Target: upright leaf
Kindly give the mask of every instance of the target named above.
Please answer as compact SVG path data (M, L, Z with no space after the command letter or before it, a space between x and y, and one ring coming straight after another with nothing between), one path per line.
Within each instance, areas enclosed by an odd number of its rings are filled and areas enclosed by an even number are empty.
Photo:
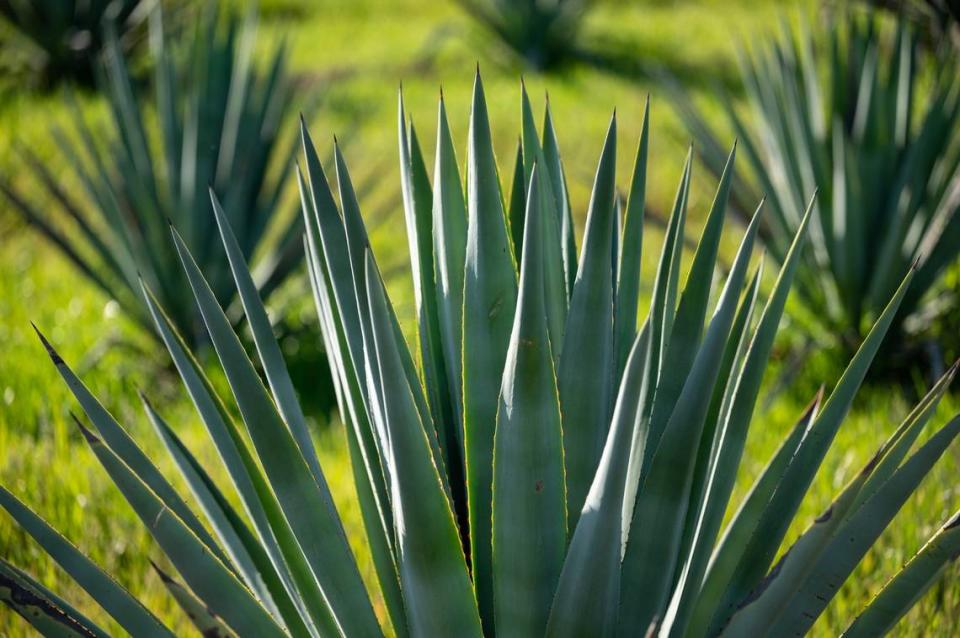
M617 358L617 380L621 378L637 332L637 321L640 281L644 215L645 207L647 162L649 143L649 96L644 107L643 123L639 140L623 226L623 238L619 259L614 326Z
M614 114L609 126L598 166L588 213L581 257L564 334L564 340L558 372L558 385L564 424L564 456L567 480L567 502L568 528L574 528L597 468L610 424L614 391L613 369L615 361L613 351L613 283L611 271L615 208L616 118Z
M542 225L544 216L552 213L543 204L545 186L539 166L535 166L531 176L525 219L523 257L517 306L507 357L498 407L495 437L492 511L493 515L493 562L495 621L499 636L539 636L544 630L565 553L567 539L562 438L559 404L550 338L546 322Z
M517 282L509 244L482 83L478 72L475 80L469 137L467 173L468 229L464 292L463 360L464 418L470 533L470 553L478 601L486 632L494 631L491 541L493 450L497 403L515 311Z
M395 471L392 487L392 501L399 545L399 570L410 633L415 636L480 636L482 632L476 602L453 514L430 450L430 445L403 372L398 349L406 345L397 342L383 286L372 257L367 253L366 279L387 422L391 436L390 465Z
M758 210L746 232L706 333L663 434L650 457L650 470L643 473L630 529L639 531L628 536L622 569L620 628L646 627L662 616L679 564L678 554L688 507L695 459L714 385L719 373L720 362L737 309L759 224L760 214ZM650 569L649 565L658 565L658 569ZM643 530L658 530L648 534Z
M551 612L547 635L576 637L584 635L614 636L617 628L617 612L620 602L620 571L623 554L622 517L622 503L630 452L630 441L637 419L641 417L639 409L645 394L651 390L643 374L649 354L649 333L646 325L635 340L621 384L611 428L598 469L569 546Z

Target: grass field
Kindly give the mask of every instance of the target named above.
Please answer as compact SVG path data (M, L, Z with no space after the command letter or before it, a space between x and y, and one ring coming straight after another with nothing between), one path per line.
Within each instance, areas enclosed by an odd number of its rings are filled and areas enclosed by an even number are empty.
M168 359L42 241L25 230L14 215L0 201L0 482L24 499L161 616L181 636L192 631L148 565L162 555L70 424L69 411L78 409L35 337L29 323L34 321L170 477L176 474L138 406L137 389L143 389L219 479L215 454L178 382L164 368ZM289 40L298 77L321 95L322 108L310 119L314 139L324 147L336 133L345 145L380 262L392 274L388 284L409 330L412 302L398 192L396 125L397 88L400 82L428 157L432 157L436 100L442 83L455 140L465 140L469 93L476 62L483 72L503 179L510 175L519 122L519 68L463 16L453 2L290 0L265 0L261 16L264 41ZM655 218L669 207L689 139L654 83L644 78L630 80L582 65L555 77L526 76L526 85L539 109L548 90L571 183L574 211L585 211L589 185L610 112L618 107L621 187L631 167L645 95L651 93L653 118L649 199ZM672 71L690 83L709 109L711 88L732 78L734 45L775 25L781 2L656 0L642 3L601 2L586 25L585 41L627 43L640 62ZM938 465L816 625L816 635L835 636L870 597L960 504L960 448L953 448ZM909 399L900 390L873 387L860 394L787 541L792 540L869 457L909 409ZM4 85L0 94L0 170L20 180L10 143L15 139L31 145L58 166L49 123L67 121L62 92L38 96ZM737 493L742 495L808 400L809 379L820 373L829 390L841 371L812 363L802 389L784 391L755 421ZM373 581L339 424L312 414L320 457L367 579ZM122 633L4 514L0 514L0 553L54 588L111 631ZM960 569L955 564L901 625L902 636L948 636L960 634ZM695 236L715 184L695 169L690 231ZM646 234L643 291L649 291L661 235ZM0 636L30 635L28 626L5 608L0 609ZM960 396L948 394L935 420L939 424L960 410ZM103 108L93 96L80 96L86 112L96 118ZM316 391L308 374L299 392L307 397ZM809 2L789 6L789 15L811 10ZM780 366L771 366L767 384L777 376ZM159 365L143 365L144 351Z

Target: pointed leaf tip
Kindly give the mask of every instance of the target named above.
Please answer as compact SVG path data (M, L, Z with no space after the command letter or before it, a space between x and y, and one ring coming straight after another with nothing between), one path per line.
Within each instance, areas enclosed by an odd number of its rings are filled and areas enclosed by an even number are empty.
M74 422L76 424L87 443L92 445L100 443L100 439L88 428L84 425L76 415L71 410L70 415Z
M148 558L149 563L158 575L161 580L166 583L175 583L174 579L157 564L152 558Z
M31 324L52 361L56 365L60 365L64 362L62 358L44 335L35 324L31 320Z

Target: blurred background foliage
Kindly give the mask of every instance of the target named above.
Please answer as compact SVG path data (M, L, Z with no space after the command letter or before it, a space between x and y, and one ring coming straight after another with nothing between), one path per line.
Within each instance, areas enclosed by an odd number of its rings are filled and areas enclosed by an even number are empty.
M944 367L943 347L956 354L957 337L947 334L932 335L931 328L957 306L951 290L940 285L941 276L960 256L960 84L956 53L940 28L927 33L929 47L919 47L925 23L842 7L827 12L832 28L814 33L806 23L798 31L787 25L739 54L748 107L740 110L734 97L727 95L724 104L729 124L741 141L748 169L734 191L740 216L748 216L762 193L770 210L762 235L773 258L780 262L803 205L812 192L819 191L809 248L799 277L798 298L814 337L824 346L848 353L855 351L872 320L879 315L895 287L895 279L914 267L918 273L897 318L880 367L890 375L924 364L936 371ZM717 137L681 90L676 103L700 143L698 149L710 171L718 176L722 167L724 141Z
M408 336L416 326L397 175L396 102L398 83L403 81L406 110L417 120L423 149L434 149L433 115L441 84L454 139L465 139L472 67L482 66L502 181L508 191L520 126L519 77L523 76L538 113L548 91L553 118L566 134L561 143L579 241L592 177L611 107L617 106L621 140L631 146L639 136L644 98L651 94L651 163L648 181L648 220L665 220L688 145L700 148L663 86L678 82L725 147L734 140L720 92L753 125L737 63L737 50L773 36L784 22L794 29L802 19L819 32L831 29L828 10L816 0L582 0L529 3L563 12L548 30L532 39L547 48L536 54L514 25L527 17L526 3L501 0L395 1L261 0L253 58L263 63L283 44L291 85L273 179L283 179L286 135L295 134L293 115L304 111L320 149L329 151L336 134L351 165L374 249ZM69 359L85 367L84 379L134 434L163 469L171 467L138 407L137 387L147 387L187 443L215 468L215 455L177 381L164 372L166 357L130 311L90 282L56 248L29 228L6 199L0 210L0 479L177 628L187 627L149 568L150 539L68 423L72 404L29 326L34 320ZM56 216L62 205L25 162L22 148L43 165L68 196L91 204L55 130L71 130L82 115L101 144L118 134L109 92L93 91L102 38L99 19L63 23L33 16L0 22L0 176L71 241L80 237L77 227ZM302 278L294 275L275 287L269 305L283 331L282 345L315 428L320 455L366 579L374 579L353 494L340 426L329 427L327 373L312 324L309 292ZM775 366L768 373L762 427L753 428L735 500L742 495L820 382L835 383L843 358L829 347L802 348L803 342L830 343L829 328L812 326L798 294L791 301ZM957 505L960 455L952 450L910 502L815 628L817 635L836 635L839 619L851 617L916 548ZM927 365L909 363L862 391L797 520L816 515L862 459L876 447L932 377ZM134 88L143 95L143 118L159 164L163 159L146 15L131 11L119 32ZM0 552L73 601L98 622L106 619L6 517L0 519ZM960 632L960 570L955 566L905 621L921 635L948 636ZM955 312L944 312L925 329L924 337L942 345L942 358L956 357L960 320ZM698 237L716 182L703 176L693 181L688 235ZM79 28L91 33L81 66L66 71L53 62L64 39ZM640 310L645 311L660 234L646 235ZM953 32L950 21L916 21L923 43ZM936 294L960 294L960 275L954 262L935 286ZM26 625L5 611L0 613L0 635L24 635ZM168 28L177 31L196 20L165 4ZM287 189L270 215L282 221L295 194ZM617 182L625 188L633 157L623 153ZM918 93L928 95L934 71L919 70ZM946 397L940 415L956 413L960 400L955 393ZM244 13L246 0L220 0L221 8ZM721 249L721 262L729 263L737 233ZM0 13L10 6L58 3L0 0ZM111 178L126 167L111 153ZM29 23L41 25L42 39L32 38Z
M96 71L96 61L108 39L108 30L114 30L125 49L130 50L142 39L141 26L151 5L157 0L52 0L41 2L29 0L1 0L0 11L4 24L0 33L6 48L0 66L6 73L25 78L37 87L49 87L61 81L69 81L92 87Z

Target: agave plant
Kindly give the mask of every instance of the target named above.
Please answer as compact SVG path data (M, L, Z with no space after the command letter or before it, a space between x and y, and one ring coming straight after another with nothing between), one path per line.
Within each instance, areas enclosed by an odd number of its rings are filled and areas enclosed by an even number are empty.
M907 275L829 396L812 400L720 535L762 379L812 214L809 207L767 300L760 303L760 271L749 272L761 213L753 216L710 318L707 313L735 157L732 152L682 291L678 280L692 166L687 157L658 268L649 315L637 330L638 285L648 145L646 114L622 226L615 208L616 120L612 120L599 163L579 257L566 251L569 206L550 112L539 137L524 93L521 158L522 217L505 214L479 74L474 87L464 191L442 99L432 187L414 127L399 108L401 171L419 328L415 347L408 348L370 248L351 179L339 148L334 155L337 202L311 139L303 128L306 175L298 172L306 231L305 248L319 318L337 390L360 508L389 624L398 636L540 635L781 636L807 632L838 589L959 431L960 416L941 426L908 456L957 369L944 376L774 567L773 561L915 274ZM177 249L245 427L234 420L145 283L145 299L246 511L243 517L158 412L145 401L147 416L166 445L207 520L202 520L46 341L48 352L94 427L77 422L92 449L180 575L161 573L163 583L205 635L278 636L376 636L384 632L357 568L289 377L229 220L213 197L214 215L266 377L265 386L184 240L174 231ZM1 504L122 627L135 636L169 636L162 623L12 494L0 488ZM850 627L848 636L874 636L892 627L960 549L956 520L947 524ZM11 565L3 564L0 597L44 632L104 633L45 587ZM510 229L522 219L522 246L513 246Z
M944 45L960 47L960 4L955 0L909 0L905 2L896 2L892 0L866 0L870 4L897 14L902 14L918 25L924 38L930 46L936 49ZM949 55L949 48L945 52Z
M195 345L204 329L181 271L167 225L176 224L203 269L219 302L228 306L237 296L210 211L207 189L211 185L222 203L246 259L258 256L258 287L266 298L301 261L299 215L278 215L286 174L296 153L293 141L287 148L278 138L295 90L285 70L285 52L282 46L270 54L266 69L254 62L255 16L219 15L214 2L200 17L185 44L172 51L165 36L159 8L151 14L150 37L154 60L152 100L141 94L115 36L107 44L100 84L109 101L110 125L105 131L93 131L77 106L73 112L73 136L55 128L52 133L71 172L86 197L73 196L63 180L29 148L20 147L22 163L53 204L49 214L42 199L25 195L10 181L0 180L0 189L23 218L49 241L91 281L152 333L152 321L140 294L139 276L148 281L186 340ZM160 130L147 126L155 120Z
M143 12L144 0L0 0L0 15L15 31L32 44L37 54L31 57L31 65L43 74L47 83L66 78L86 84L92 84L96 61L107 40L106 32L109 27L123 31L139 22Z
M582 17L589 4L589 0L458 0L465 11L480 23L521 59L525 65L535 70L546 70L554 67L570 58L573 52Z
M910 28L901 21L891 33L875 17L847 16L820 39L805 31L772 43L759 56L742 58L742 74L754 127L745 123L729 99L725 108L748 159L752 180L736 184L735 202L745 212L757 189L767 194L770 213L762 235L772 256L782 264L801 218L797 211L808 193L817 186L820 191L810 232L811 250L803 257L797 287L802 302L830 333L839 334L849 346L858 344L881 312L901 277L913 267L918 272L895 321L894 332L909 318L926 319L938 309L955 307L950 299L933 299L938 278L960 255L960 97L960 74L956 58L930 68L922 63ZM723 149L703 119L681 98L681 111L700 142L701 153L710 169L719 175L723 167Z

